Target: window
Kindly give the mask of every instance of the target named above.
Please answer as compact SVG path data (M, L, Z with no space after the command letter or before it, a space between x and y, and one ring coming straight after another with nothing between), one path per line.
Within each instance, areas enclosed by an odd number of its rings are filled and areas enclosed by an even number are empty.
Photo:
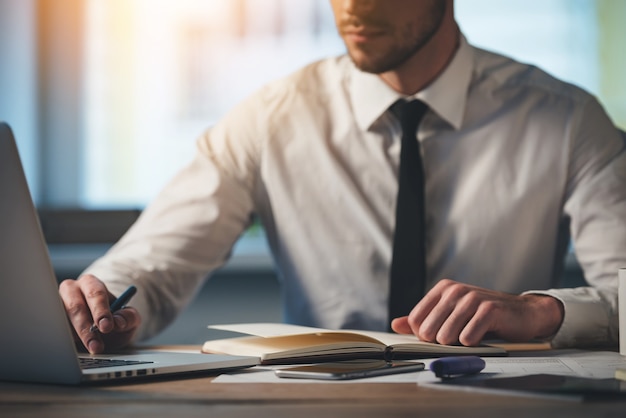
M80 204L90 207L144 205L180 167L190 159L195 150L194 142L201 132L221 118L230 108L269 80L285 75L314 60L344 51L341 41L336 35L333 18L325 1L309 0L288 1L272 0L144 0L87 1L86 18L85 102L86 106L84 156L86 162L85 181L79 194Z

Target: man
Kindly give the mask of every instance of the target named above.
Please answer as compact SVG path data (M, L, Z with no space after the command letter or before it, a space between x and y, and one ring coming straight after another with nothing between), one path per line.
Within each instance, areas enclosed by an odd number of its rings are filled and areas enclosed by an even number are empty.
M265 226L282 281L286 321L323 327L385 329L414 334L426 341L474 345L487 335L517 341L543 337L559 347L617 341L616 271L626 264L626 156L622 139L594 98L533 68L469 46L454 21L453 0L331 0L336 22L350 56L318 62L255 93L198 140L198 156L162 192L120 242L77 281L64 281L59 289L78 338L92 354L128 344L134 339L153 335L169 323L192 296L207 273L224 263L234 242L256 214ZM390 107L400 99L415 98L429 105L417 131L423 162L425 214L426 294L407 315L391 318L387 311L402 130ZM568 229L590 286L576 289L554 289ZM107 309L110 299L132 283L140 289L132 305L113 314ZM101 332L89 331L95 321Z

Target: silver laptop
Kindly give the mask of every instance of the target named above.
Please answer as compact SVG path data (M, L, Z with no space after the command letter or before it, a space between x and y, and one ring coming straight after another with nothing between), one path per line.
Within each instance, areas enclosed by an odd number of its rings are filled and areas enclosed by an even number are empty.
M189 353L140 352L120 355L78 356L71 330L58 292L58 288L35 208L26 181L14 138L8 125L0 122L0 336L0 380L70 384L111 379L125 379L164 374L230 370L247 367L257 364L258 360L252 357L246 357ZM83 367L84 357L90 364Z

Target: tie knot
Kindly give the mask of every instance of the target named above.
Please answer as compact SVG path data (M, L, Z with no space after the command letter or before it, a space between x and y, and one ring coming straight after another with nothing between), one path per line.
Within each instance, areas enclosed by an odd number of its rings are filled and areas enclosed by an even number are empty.
M400 122L404 133L415 133L420 122L429 107L423 102L419 100L415 100L407 101L403 99L400 99L393 104L390 108L391 111Z

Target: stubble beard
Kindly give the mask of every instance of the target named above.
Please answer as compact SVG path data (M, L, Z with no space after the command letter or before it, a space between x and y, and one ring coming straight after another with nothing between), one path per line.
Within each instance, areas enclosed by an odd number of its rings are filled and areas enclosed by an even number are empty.
M348 54L356 67L362 71L375 74L379 74L394 70L399 67L411 58L427 44L438 31L442 24L445 13L445 2L441 2L438 7L434 8L429 17L420 27L415 23L410 23L398 30L398 35L394 34L395 41L391 47L385 51L377 51L375 47L371 47L367 45L359 46L357 51L347 46Z

